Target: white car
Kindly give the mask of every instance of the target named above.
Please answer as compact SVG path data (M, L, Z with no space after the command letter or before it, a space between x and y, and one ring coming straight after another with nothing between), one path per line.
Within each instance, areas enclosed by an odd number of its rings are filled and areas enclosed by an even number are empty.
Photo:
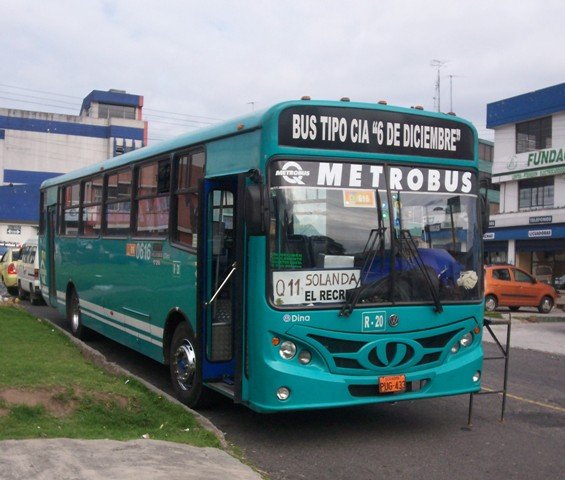
M21 251L21 260L17 267L17 276L18 298L21 300L29 298L31 303L35 305L43 302L40 288L39 271L39 254L38 243L36 239L25 241Z

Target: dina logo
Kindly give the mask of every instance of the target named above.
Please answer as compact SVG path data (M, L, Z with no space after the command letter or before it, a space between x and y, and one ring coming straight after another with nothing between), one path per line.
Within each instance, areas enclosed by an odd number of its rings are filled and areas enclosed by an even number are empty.
M310 171L305 171L297 162L289 161L284 164L281 169L276 171L276 176L282 176L285 181L290 184L297 185L304 185L302 178L310 175Z
M511 171L516 169L518 163L516 155L513 155L507 164L507 169Z

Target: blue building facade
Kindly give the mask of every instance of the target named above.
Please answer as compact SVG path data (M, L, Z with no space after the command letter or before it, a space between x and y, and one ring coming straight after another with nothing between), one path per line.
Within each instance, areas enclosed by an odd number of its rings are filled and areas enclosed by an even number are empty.
M147 123L142 119L143 97L118 90L101 91L94 90L84 98L79 116L0 108L0 252L8 246L17 245L36 235L39 213L39 186L44 180L147 145Z
M565 274L565 83L556 85L492 103L487 106L487 127L495 130L495 140L492 182L500 187L500 213L491 216L490 227L484 238L490 262L507 262L523 268L537 277L547 277L551 271L552 281Z

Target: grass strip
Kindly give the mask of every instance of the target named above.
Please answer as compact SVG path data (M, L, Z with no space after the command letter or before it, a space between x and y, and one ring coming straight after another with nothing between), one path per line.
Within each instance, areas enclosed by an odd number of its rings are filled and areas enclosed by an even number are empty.
M53 328L49 323L36 318L17 308L3 305L0 309L0 440L34 438L66 438L126 440L142 438L171 441L202 447L220 447L219 441L213 434L202 428L190 413L148 389L136 380L110 373L85 360L76 346L62 333Z

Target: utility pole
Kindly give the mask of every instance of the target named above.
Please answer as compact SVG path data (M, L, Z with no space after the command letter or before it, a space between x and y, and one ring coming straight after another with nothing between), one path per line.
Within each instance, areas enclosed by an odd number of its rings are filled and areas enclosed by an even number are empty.
M441 94L440 79L440 72L441 68L449 62L435 59L430 62L430 66L437 68L437 77L435 85L434 107L438 113L441 111L441 102L440 98Z
M452 85L452 79L455 77L460 77L460 75L448 75L450 80L450 112L452 113L454 112L453 107L453 99L452 90L453 92Z

